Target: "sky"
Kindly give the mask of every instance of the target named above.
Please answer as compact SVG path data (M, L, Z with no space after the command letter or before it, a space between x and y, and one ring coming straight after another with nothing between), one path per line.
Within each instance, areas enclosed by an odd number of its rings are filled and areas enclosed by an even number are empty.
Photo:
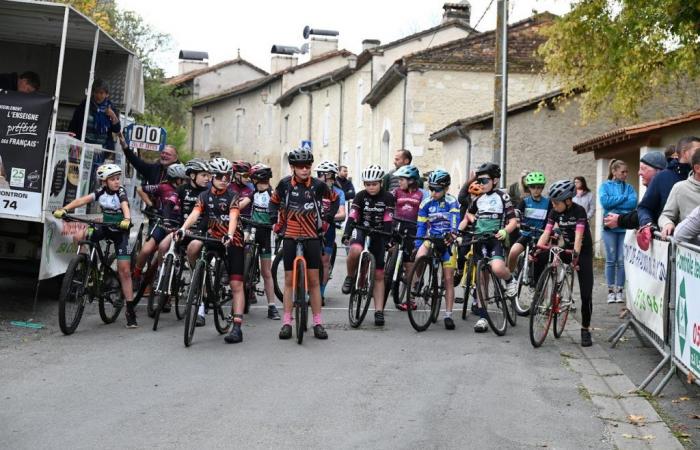
M269 72L271 45L277 44L301 47L304 42L302 31L305 26L339 31L339 47L360 54L363 39L378 39L385 43L439 24L442 16L444 0L358 0L352 1L322 0L287 1L281 0L249 1L201 0L117 0L117 4L123 9L136 11L157 30L172 35L172 46L161 53L156 59L169 76L177 74L177 60L179 49L208 51L211 65L235 57L239 48L241 57ZM533 10L564 14L569 10L570 0L510 0L509 23L524 19L532 15ZM471 25L480 31L494 29L496 22L496 0L472 0Z

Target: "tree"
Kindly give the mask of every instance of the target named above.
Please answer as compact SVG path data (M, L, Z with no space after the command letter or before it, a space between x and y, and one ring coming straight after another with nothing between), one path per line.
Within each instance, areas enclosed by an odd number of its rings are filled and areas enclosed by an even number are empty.
M549 40L538 50L545 61L545 71L559 81L567 93L584 87L582 98L582 114L585 119L592 119L604 110L609 110L615 118L636 118L640 107L661 90L680 80L693 80L697 74L700 61L700 2L691 0L580 0L573 5L570 13L559 19L544 32Z

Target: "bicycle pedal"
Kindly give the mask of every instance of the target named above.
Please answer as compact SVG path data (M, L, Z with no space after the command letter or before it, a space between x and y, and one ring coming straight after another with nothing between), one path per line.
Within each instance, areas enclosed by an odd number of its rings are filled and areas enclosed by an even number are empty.
M261 296L265 294L265 291L262 289L256 289L255 291L256 295L257 295Z

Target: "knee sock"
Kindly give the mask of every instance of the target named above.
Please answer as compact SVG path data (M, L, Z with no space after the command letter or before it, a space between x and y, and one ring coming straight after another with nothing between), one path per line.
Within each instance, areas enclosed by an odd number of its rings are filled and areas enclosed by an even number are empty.
M236 325L241 326L243 321L243 315L241 314L234 314L233 317L233 321L234 325Z
M322 317L321 313L317 313L319 314L313 314L313 322L314 326L323 324L322 323Z
M205 316L205 308L203 303L199 305L198 315L201 316Z
M291 325L292 323L292 312L284 312L283 317L283 325Z
M452 316L452 311L445 311L444 316L446 318L451 318Z
M321 284L320 287L320 291L322 298L325 294L325 292L326 284Z

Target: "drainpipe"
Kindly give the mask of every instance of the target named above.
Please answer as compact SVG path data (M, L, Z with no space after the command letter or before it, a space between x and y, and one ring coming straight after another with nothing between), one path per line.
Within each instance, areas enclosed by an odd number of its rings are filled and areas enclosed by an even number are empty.
M403 74L399 71L395 65L392 65L392 69L404 80L403 93L402 119L401 149L405 149L406 114L407 104L406 105L407 93L407 76Z
M472 146L472 142L469 135L466 132L460 125L457 129L458 133L462 138L466 140L467 144L466 172L465 173L466 180L468 180L470 175L471 168Z
M313 142L312 137L312 123L313 115L312 111L313 105L313 100L312 95L310 91L304 91L303 88L299 88L298 93L299 91L299 94L307 95L309 99L309 111L308 134L308 140L312 142Z
M342 147L343 125L344 101L344 80L338 81L334 81L331 75L330 81L335 84L339 85L340 92L339 111L339 132L338 155L338 164L343 164L342 159Z

